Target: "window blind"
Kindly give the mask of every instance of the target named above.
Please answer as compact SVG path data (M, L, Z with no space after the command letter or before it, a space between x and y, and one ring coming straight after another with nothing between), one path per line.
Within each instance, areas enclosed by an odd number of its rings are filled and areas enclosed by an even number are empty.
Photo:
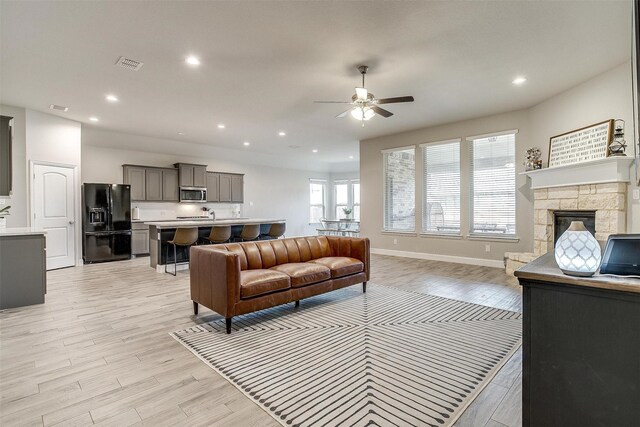
M349 204L348 195L348 182L344 181L341 181L334 184L334 188L335 206L336 209L335 214L335 219L339 219L345 217L343 210L343 208L347 208Z
M359 181L354 181L353 184L353 218L357 221L361 220L360 219L360 185Z
M386 230L407 231L411 231L415 230L415 147L393 150L384 151L384 213L383 228Z
M423 164L423 192L422 231L427 233L460 234L460 140L439 143L427 144L422 146Z
M326 185L325 181L319 180L310 180L310 223L313 224L320 223L321 218L325 218L325 189Z
M478 137L471 140L471 156L473 176L471 182L471 234L486 234L515 235L516 229L515 215L516 207L515 182L515 133Z

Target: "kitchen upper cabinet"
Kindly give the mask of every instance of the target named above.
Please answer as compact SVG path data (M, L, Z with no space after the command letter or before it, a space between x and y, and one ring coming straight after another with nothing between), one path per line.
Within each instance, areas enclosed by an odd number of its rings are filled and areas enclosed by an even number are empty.
M207 186L206 184L207 190L207 202L219 202L220 200L219 196L220 184L220 173L208 172L206 174Z
M193 172L193 187L207 187L207 175L206 166L198 165L194 165Z
M243 175L231 175L231 201L237 203L243 203L244 199L243 190Z
M231 190L232 188L232 175L228 174L224 174L220 173L219 176L219 202L231 202L232 198Z
M179 174L177 169L162 169L162 201L179 201Z
M123 178L124 184L127 184L131 186L130 192L132 201L142 201L146 200L146 168L135 166L123 165L123 172L124 176Z
M146 171L146 201L163 201L163 170L159 169L148 168Z
M191 164L177 163L174 165L179 171L179 177L180 187L206 187L207 183L206 174L206 165L197 165Z

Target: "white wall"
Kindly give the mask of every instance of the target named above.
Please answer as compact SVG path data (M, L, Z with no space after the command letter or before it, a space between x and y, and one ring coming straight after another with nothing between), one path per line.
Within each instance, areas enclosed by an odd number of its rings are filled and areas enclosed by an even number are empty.
M328 172L293 169L250 164L242 161L244 156L251 157L250 151L236 156L236 161L222 160L216 157L216 149L211 147L207 156L195 157L184 154L168 154L157 152L102 147L97 145L106 138L110 138L114 145L136 147L138 136L121 133L103 131L93 128L82 130L82 159L83 167L82 182L123 183L122 164L135 164L148 166L169 167L178 162L206 164L209 171L233 172L245 174L245 202L242 208L243 217L282 218L287 220L287 236L315 234L315 226L309 224L309 178L330 179ZM176 203L136 203L142 211L143 218L152 219L163 219L175 214L190 214L190 208L197 214L197 205L191 208L182 206ZM189 153L189 145L178 141L171 141L172 151L176 152ZM221 216L228 214L231 205L225 204L209 204ZM163 218L148 218L161 212L165 211ZM164 139L160 146L168 142ZM184 149L180 151L181 143Z
M628 62L615 68L529 109L432 127L361 141L360 146L360 171L362 194L362 234L371 238L373 248L468 258L466 261L489 260L488 265L499 265L506 251L523 252L533 250L533 196L528 179L524 176L517 175L517 207L516 218L518 242L485 241L426 237L416 235L402 235L382 232L383 216L383 201L382 154L380 150L456 138L464 139L468 136L518 128L516 152L516 173L523 171L524 152L528 147L537 146L543 150L545 162L550 137L557 134L611 118L623 118L628 125L626 139L629 143L635 140L632 123L631 68ZM462 233L465 237L468 231L469 189L468 174L463 174L461 193ZM421 224L422 164L416 161L416 225ZM640 230L640 214L639 201L630 201L628 232ZM461 168L468 171L470 167L468 150L462 150ZM485 244L490 244L490 252L485 251Z
M7 227L23 227L27 226L27 199L26 144L25 108L0 105L0 114L6 116L13 117L12 162L12 195L9 197L4 197L0 198L0 206L11 205L10 215L7 218Z

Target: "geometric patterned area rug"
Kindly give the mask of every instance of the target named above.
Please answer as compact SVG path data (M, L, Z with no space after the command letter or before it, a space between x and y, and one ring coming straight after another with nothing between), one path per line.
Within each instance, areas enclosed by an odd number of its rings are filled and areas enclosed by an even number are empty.
M365 295L358 285L303 300L299 309L289 304L234 318L232 335L225 334L224 319L174 332L172 336L238 388L282 424L290 426L448 426L453 424L521 343L521 317L519 313L423 294L370 284Z

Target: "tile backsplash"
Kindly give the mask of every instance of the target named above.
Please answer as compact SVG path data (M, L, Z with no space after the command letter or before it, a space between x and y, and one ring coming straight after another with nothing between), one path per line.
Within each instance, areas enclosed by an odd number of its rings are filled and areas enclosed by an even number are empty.
M207 213L202 211L202 207L207 207L215 212L216 218L231 218L243 216L243 204L207 203L166 203L144 202L132 202L132 208L139 207L139 219L146 221L171 220L181 216L203 216Z

